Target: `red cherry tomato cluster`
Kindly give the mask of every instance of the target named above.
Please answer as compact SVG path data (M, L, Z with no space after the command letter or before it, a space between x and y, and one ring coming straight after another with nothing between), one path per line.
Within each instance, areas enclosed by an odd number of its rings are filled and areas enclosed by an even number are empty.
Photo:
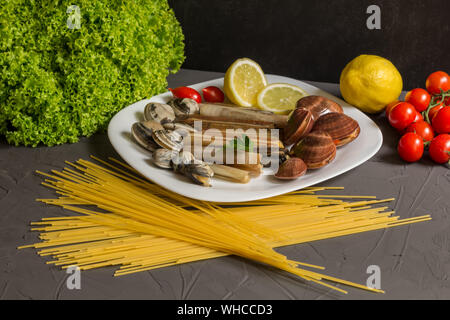
M426 90L422 88L416 88L408 92L405 97L405 101L395 101L386 106L386 115L391 125L404 135L400 139L397 149L399 154L402 159L408 162L414 162L420 160L423 155L425 147L428 147L428 152L432 160L438 163L450 163L450 76L441 70L430 74L426 81Z
M221 89L215 86L209 86L202 89L203 96L204 102L215 103L220 103L224 102L224 98L225 98L224 94ZM199 92L193 88L187 87L180 87L173 89L169 88L175 98L189 98L194 100L198 103L202 103L202 98Z

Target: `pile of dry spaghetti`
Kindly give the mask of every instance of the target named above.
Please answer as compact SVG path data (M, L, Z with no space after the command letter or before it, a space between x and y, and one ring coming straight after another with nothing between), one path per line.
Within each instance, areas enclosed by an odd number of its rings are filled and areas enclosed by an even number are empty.
M299 266L322 269L322 267L290 260L272 248L425 221L431 219L429 215L400 220L384 207L373 207L374 204L393 200L369 200L348 202L339 199L346 198L370 198L374 197L334 196L315 195L316 191L340 188L310 188L267 199L244 203L237 203L233 206L189 199L166 190L146 180L130 167L114 159L112 164L96 158L102 165L81 159L60 172L53 170L51 175L39 172L48 177L43 184L56 190L61 196L57 199L37 199L43 202L59 206L82 214L69 217L44 218L39 222L34 222L32 230L39 231L41 242L19 248L34 247L41 256L52 256L55 260L47 262L65 268L74 264L84 270L113 265L120 266L115 275L121 275L232 254L237 255L279 268L302 278L346 293L346 291L328 282L340 283L376 292L382 291L301 268Z

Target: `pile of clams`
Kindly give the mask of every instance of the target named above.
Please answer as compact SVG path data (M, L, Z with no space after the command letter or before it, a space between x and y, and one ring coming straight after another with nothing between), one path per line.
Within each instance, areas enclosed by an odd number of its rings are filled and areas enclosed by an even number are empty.
M295 179L304 174L307 169L318 169L330 163L336 157L336 148L346 145L357 138L360 132L359 124L352 118L344 114L341 106L335 102L324 97L318 96L308 96L299 100L296 107L290 115L286 126L284 129L284 137L283 142L287 145L292 145L289 153L290 157L286 162L282 163L274 177L282 179Z
M207 128L213 128L222 132L227 129L267 129L278 128L282 130L282 139L274 141L267 139L261 142L267 147L275 145L280 148L276 155L280 165L275 177L284 180L295 179L305 174L307 170L321 168L334 160L337 148L349 143L358 137L361 129L356 121L343 113L343 108L337 103L322 96L308 96L299 100L290 115L279 115L253 108L238 107L224 104L198 103L194 100L185 98L175 98L166 103L151 102L146 105L144 111L144 121L133 123L131 130L132 137L139 145L152 153L153 163L160 168L171 169L186 176L195 183L205 186L211 186L211 179L214 175L233 182L247 183L251 177L258 176L262 170L262 159L255 164L251 163L219 165L206 163L207 159L196 159L192 153L183 150L184 137L204 137ZM193 126L193 122L202 120L202 129L198 132Z
M175 98L166 103L150 102L144 107L144 121L133 123L131 130L131 134L137 144L151 152L153 163L160 168L171 169L186 176L195 183L205 186L211 186L210 179L214 176L234 182L247 183L251 177L256 177L261 174L263 166L260 159L255 163L246 160L242 163L231 163L224 165L206 163L207 159L196 159L192 153L183 150L185 138L189 135L191 143L195 138L200 137L202 143L211 143L209 137L204 131L212 127L222 132L228 128L243 129L260 129L281 128L286 125L288 117L284 115L278 115L253 108L245 108L223 104L198 103L194 100L186 98ZM262 141L258 138L258 142L268 147L272 146L283 147L281 141L268 139ZM197 131L193 126L194 122L202 120L202 131ZM245 159L249 159L254 152L246 151ZM218 142L217 148L223 150L224 145ZM279 152L280 158L285 156L284 150Z
M205 163L194 158L193 154L186 151L182 151L183 145L183 135L179 132L192 132L193 128L176 122L177 117L182 118L186 118L191 114L198 112L198 104L194 100L188 99L173 99L168 104L151 102L146 105L144 111L144 121L133 123L131 130L132 137L139 145L147 150L152 152L152 159L154 164L160 168L171 169L175 172L181 173L195 183L205 186L210 186L210 180L214 173L212 169Z

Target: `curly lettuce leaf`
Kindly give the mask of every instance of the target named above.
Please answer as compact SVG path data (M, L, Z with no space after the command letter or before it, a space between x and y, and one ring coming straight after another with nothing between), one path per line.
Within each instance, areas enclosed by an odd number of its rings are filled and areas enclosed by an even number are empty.
M87 136L104 129L113 115L124 107L136 101L164 92L167 86L166 79L169 73L178 71L184 60L184 37L180 26L166 0L126 1L110 0L43 1L10 0L0 6L0 135L5 135L9 143L17 145L36 146L40 144L51 145L76 142L80 136ZM71 29L66 25L70 15L66 11L74 3L81 9L80 29Z

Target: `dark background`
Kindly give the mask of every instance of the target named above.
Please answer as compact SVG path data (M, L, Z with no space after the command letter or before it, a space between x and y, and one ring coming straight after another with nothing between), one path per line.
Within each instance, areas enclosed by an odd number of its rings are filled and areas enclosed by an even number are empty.
M376 54L391 60L403 76L405 90L418 86L423 87L425 80L429 73L438 70L450 71L450 0L392 0L388 1L366 0L233 0L168 0L181 24L186 38L186 60L183 67L202 70L223 72L236 58L249 57L259 62L265 72L293 77L297 79L338 83L341 71L349 61L360 54ZM367 8L371 3L381 7L381 30L368 30L365 22L369 16L366 12Z

